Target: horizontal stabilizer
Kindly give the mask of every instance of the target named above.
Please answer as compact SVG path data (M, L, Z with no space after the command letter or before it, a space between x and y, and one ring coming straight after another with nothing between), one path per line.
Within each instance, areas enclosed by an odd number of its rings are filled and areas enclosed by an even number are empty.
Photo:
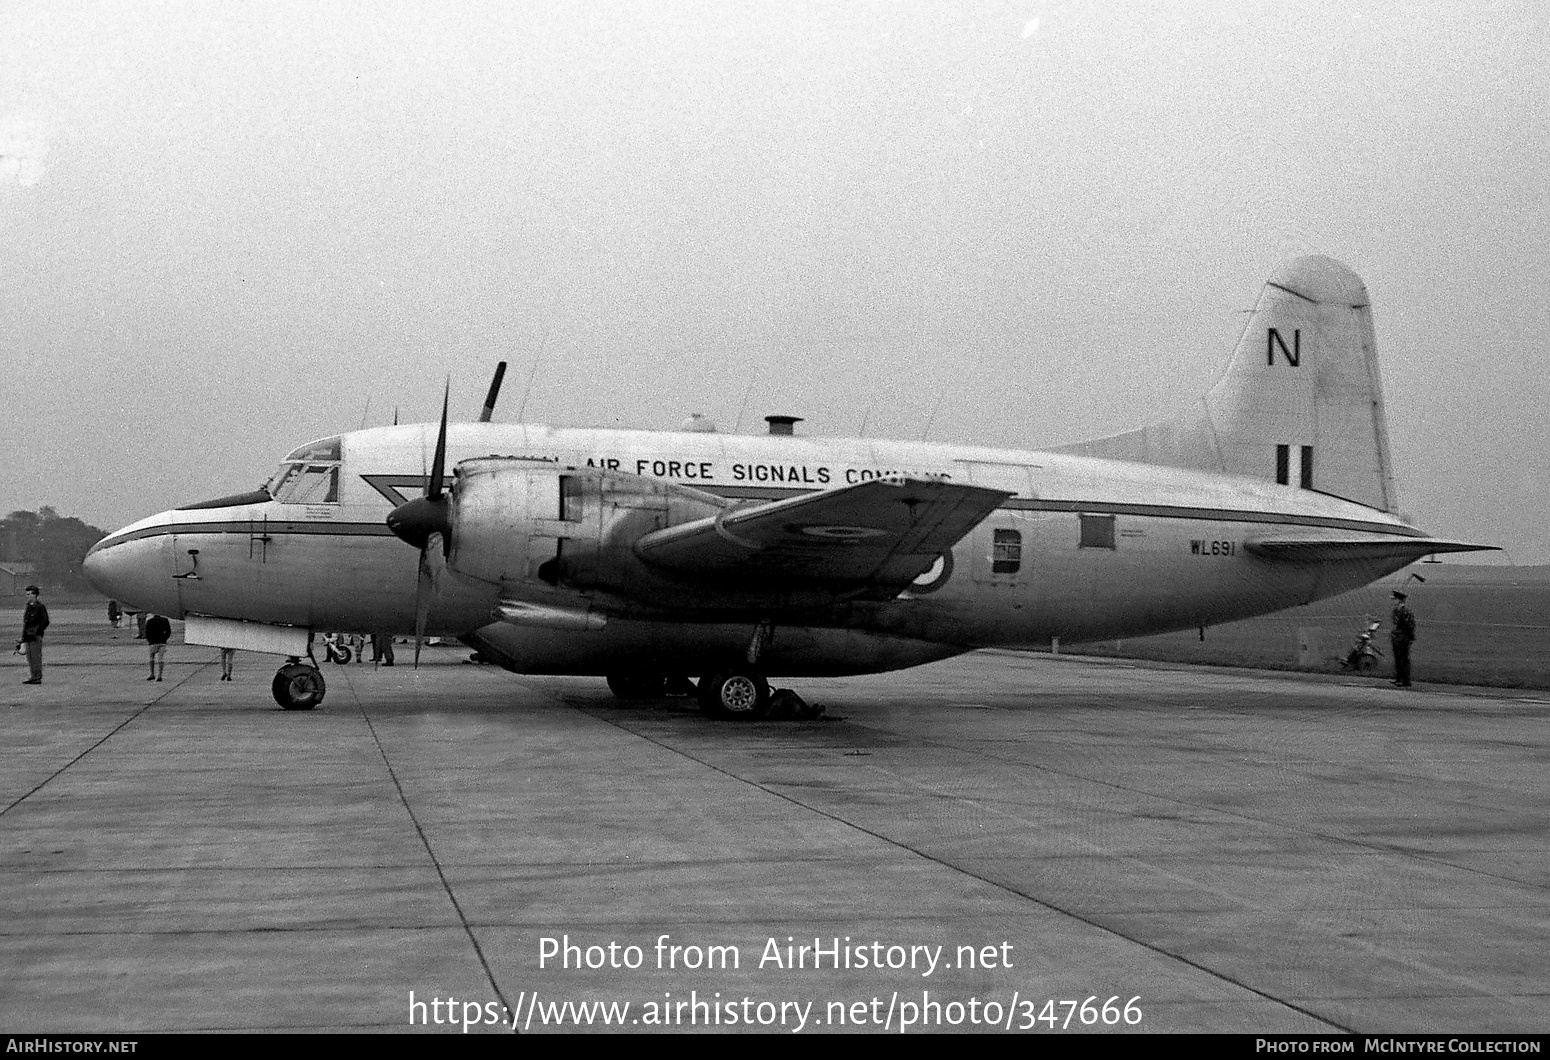
M1427 538L1367 538L1357 539L1268 539L1246 542L1245 550L1266 559L1295 562L1367 561L1393 559L1417 560L1435 554L1498 550L1497 546Z
M893 596L921 574L1012 494L1004 491L934 480L889 478L728 511L647 534L633 546L643 561L681 574L743 577L751 580L875 587Z

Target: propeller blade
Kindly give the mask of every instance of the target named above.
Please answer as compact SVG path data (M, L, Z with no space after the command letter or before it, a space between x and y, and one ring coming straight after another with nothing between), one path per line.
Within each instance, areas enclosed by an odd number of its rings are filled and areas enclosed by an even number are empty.
M417 584L415 607L414 652L414 669L418 669L426 625L428 617L429 603L428 583L430 579L424 563L422 558Z
M445 566L442 534L432 532L427 539L420 558L415 607L415 637L414 668L418 669L430 608L439 585L441 571Z
M496 402L507 367L507 361L502 361L498 363L479 418L479 422L486 423L491 421Z
M448 425L448 408L450 389L450 376L444 391L444 400L437 442L432 464L430 481L427 487L426 498L434 502L440 500L443 492Z

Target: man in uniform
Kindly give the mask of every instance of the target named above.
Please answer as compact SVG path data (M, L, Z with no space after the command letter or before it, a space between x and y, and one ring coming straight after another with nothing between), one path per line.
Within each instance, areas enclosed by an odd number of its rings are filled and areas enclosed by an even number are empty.
M1411 687L1410 647L1415 639L1415 617L1406 604L1406 593L1396 590L1392 594L1395 602L1391 617L1391 643L1395 672L1394 684L1399 687Z
M43 670L42 659L43 637L49 623L48 610L39 600L40 591L38 585L26 586L27 602L25 607L21 642L25 647L31 675L23 684L41 684Z

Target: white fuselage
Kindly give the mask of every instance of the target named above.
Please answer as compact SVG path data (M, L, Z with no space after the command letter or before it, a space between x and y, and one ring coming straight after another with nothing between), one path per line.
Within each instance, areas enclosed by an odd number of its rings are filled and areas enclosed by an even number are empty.
M766 656L769 673L855 673L907 666L982 646L1028 647L1207 626L1336 595L1406 565L1408 558L1299 564L1258 558L1244 545L1267 536L1424 537L1394 515L1308 490L1249 479L1069 455L878 440L578 429L480 423L450 425L447 463L487 456L520 457L655 477L736 499L767 500L893 475L935 477L1008 491L1012 496L897 600L843 607L821 622L777 630ZM163 512L108 536L88 559L93 578L133 606L180 617L192 614L317 629L407 633L413 630L418 553L391 534L383 521L396 505L421 494L438 428L425 424L368 429L340 436L332 481L313 483L309 495L191 508ZM601 673L675 656L694 674L698 657L736 652L750 634L746 622L664 622L660 615L617 616L597 631L515 628L491 619L499 588L448 572L438 584L428 630L493 645L507 665L530 672Z

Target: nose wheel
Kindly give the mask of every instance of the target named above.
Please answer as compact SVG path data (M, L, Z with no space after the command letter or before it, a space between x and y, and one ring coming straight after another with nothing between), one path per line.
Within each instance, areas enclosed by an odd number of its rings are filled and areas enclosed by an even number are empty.
M272 681L272 693L277 703L286 710L311 710L322 702L326 689L322 674L314 665L293 661L281 667Z

